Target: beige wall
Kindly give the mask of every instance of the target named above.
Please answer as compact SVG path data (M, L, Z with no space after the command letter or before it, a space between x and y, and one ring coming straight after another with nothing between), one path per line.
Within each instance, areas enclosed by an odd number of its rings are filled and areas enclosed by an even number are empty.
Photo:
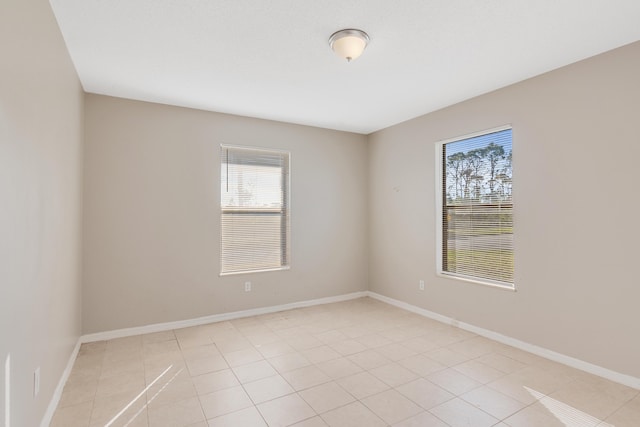
M367 288L367 148L365 136L340 132L95 95L86 95L86 131L84 206L84 266L83 331L89 333L180 320L362 291ZM219 277L219 147L222 143L282 149L291 151L292 255L291 270ZM244 292L244 281L252 281L254 291Z
M0 5L0 312L0 423L4 423L4 366L7 354L11 353L11 426L38 426L44 414L80 333L81 309L81 295L79 278L80 258L81 151L82 135L83 93L48 1L44 0L1 0ZM33 397L33 372L39 365L41 369L41 391L37 398Z
M638 134L640 104L640 42L412 120L370 135L370 290L442 314L626 374L640 378L640 289L637 271L640 236L638 220L640 141ZM508 124L513 124L516 293L436 276L434 145L436 141ZM426 280L426 291L418 291L418 280Z

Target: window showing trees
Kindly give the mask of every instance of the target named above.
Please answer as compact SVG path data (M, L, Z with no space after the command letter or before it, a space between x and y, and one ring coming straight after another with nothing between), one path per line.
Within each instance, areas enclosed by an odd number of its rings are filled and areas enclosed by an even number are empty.
M221 146L221 274L229 274L284 269L289 267L289 153L242 147Z
M438 145L442 155L438 157L441 188L439 205L441 225L439 272L444 274L495 285L513 288L514 265L513 236L512 128L502 128L445 142Z

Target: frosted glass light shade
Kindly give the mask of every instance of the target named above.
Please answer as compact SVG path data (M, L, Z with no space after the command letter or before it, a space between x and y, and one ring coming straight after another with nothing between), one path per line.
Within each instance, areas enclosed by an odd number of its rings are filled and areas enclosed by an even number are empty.
M329 43L334 52L348 61L358 58L363 52L368 43L369 39L368 35L363 31L355 29L344 29L346 30L341 30L333 34L329 39Z

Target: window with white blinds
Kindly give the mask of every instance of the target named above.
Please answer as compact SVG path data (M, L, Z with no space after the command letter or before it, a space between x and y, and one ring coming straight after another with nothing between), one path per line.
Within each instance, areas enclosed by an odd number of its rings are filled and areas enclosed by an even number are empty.
M513 213L512 186L512 128L505 127L438 143L438 199L439 214L438 269L440 274L508 288L514 289Z
M230 274L285 269L289 268L290 254L289 237L290 233L289 190L289 152L222 145L220 154L221 160L221 275Z

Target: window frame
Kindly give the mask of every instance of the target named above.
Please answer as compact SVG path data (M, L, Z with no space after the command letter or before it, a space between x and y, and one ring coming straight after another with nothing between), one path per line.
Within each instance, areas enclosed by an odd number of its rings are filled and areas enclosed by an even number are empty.
M510 283L456 273L443 270L444 256L443 246L444 232L443 210L446 206L445 202L446 194L444 188L446 168L443 163L444 146L448 144L506 130L512 130L512 151L513 149L513 126L509 124L493 128L484 130L456 137L438 141L435 144L435 213L436 219L435 223L436 249L435 253L436 257L436 275L439 277L461 281L510 291L517 291L514 276L514 282ZM512 209L515 204L514 199L514 195L512 194ZM515 256L515 245L514 247L514 258Z
M287 150L261 147L230 144L220 144L220 165L224 165L222 157L224 149L244 150L286 155L287 157L285 165L286 171L283 175L283 179L281 183L283 195L283 206L286 206L285 212L280 214L281 220L281 226L285 229L285 233L280 233L282 237L280 244L281 258L283 261L279 267L267 268L258 268L249 270L235 271L223 271L223 221L224 209L222 205L222 194L219 194L218 203L219 213L220 217L219 222L220 271L219 276L227 276L278 271L285 271L291 269L291 163L291 152ZM264 214L266 210L262 209L253 211L249 209L240 209L245 213L256 212L254 213ZM222 169L220 166L219 171L218 190L223 182ZM237 210L241 210L236 208L231 208L230 211ZM276 209L273 209L275 214Z

